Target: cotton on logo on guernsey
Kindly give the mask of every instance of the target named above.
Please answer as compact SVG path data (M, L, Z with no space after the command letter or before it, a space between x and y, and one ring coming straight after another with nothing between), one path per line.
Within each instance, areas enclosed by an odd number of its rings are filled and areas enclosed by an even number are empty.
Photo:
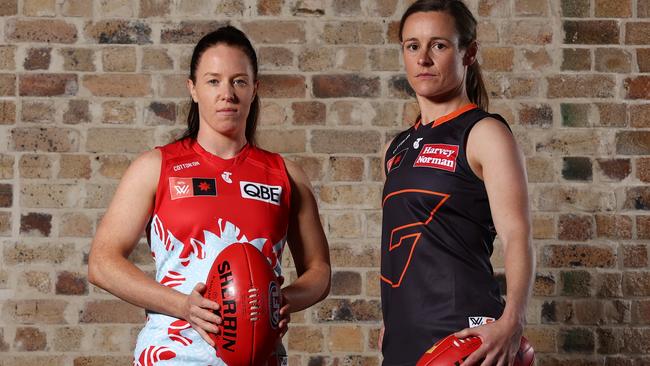
M455 172L456 168L456 162L459 148L458 145L436 144L425 144L415 161L413 167L425 167L438 169Z
M200 163L197 161L192 161L194 162L184 163L183 163L173 166L173 171L176 172L184 169L193 167L200 166Z

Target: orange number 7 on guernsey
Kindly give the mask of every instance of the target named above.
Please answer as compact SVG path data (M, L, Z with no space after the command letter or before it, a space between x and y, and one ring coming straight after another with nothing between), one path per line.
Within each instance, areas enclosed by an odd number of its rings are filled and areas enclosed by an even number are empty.
M431 191L416 189L406 189L391 193L385 197L383 202L384 212L403 212L405 208L397 206L408 204L412 204L415 200L419 201L418 204L426 205L425 208L428 215L423 221L413 222L398 226L391 230L389 239L388 248L382 248L382 255L386 260L389 255L391 274L384 273L382 268L381 280L395 288L400 287L411 261L416 247L422 234L422 230L430 223L437 211L449 197L450 195ZM414 195L412 200L405 197L396 198L402 195Z

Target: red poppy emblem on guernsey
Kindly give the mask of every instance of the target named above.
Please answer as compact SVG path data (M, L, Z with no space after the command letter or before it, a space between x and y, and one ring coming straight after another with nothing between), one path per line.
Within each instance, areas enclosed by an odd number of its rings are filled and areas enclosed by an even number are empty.
M459 147L458 145L437 144L425 144L423 147L418 156L415 160L414 167L425 167L444 170L452 172L455 172L456 168L456 163L458 155Z
M189 178L169 177L170 194L172 200L189 197L200 196L217 196L216 183L216 179L212 178Z

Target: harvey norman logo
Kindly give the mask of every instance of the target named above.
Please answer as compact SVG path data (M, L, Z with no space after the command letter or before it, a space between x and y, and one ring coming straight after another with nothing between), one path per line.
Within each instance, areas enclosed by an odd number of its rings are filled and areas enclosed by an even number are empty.
M456 168L456 163L459 147L458 145L436 144L425 144L423 147L418 156L415 160L414 167L425 167L438 169L455 172Z

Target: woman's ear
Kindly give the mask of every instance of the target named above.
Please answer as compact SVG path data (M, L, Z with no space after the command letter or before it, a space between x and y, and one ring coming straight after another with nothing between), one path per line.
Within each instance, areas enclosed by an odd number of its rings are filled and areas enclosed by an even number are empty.
M195 87L193 82L189 77L186 82L186 84L187 88L190 93L192 100L196 103L198 103L196 95Z
M478 42L476 41L472 41L468 46L465 51L465 54L463 58L463 65L466 66L471 66L476 60L478 52Z

